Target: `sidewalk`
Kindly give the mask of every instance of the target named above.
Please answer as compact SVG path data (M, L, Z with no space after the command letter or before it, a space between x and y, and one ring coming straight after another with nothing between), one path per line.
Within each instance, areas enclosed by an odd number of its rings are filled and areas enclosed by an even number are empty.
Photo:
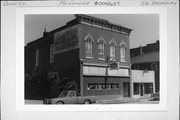
M149 98L136 98L124 97L117 95L107 95L103 96L97 96L96 99L97 100L96 104L157 104L160 102L158 101L151 101L151 99ZM43 104L43 101L41 100L25 100L25 104Z
M138 100L134 98L124 97L126 98L121 97L121 98L114 99L110 98L112 99L97 100L97 104L122 104L126 103L137 102Z
M159 101L155 101L150 98L139 98L136 102L132 102L132 104L159 104Z
M41 100L25 100L25 104L34 104L32 105L37 104L43 104L43 101Z
M101 99L97 100L97 103L95 104L157 104L160 102L158 101L150 101L152 100L148 97L142 98L136 98L124 97L120 97L115 99L114 100L112 96L108 97L105 98L107 99Z

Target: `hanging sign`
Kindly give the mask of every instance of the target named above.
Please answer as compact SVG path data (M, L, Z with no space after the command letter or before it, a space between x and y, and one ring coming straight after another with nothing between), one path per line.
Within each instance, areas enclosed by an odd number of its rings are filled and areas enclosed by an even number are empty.
M109 65L110 69L118 69L118 62L110 62Z

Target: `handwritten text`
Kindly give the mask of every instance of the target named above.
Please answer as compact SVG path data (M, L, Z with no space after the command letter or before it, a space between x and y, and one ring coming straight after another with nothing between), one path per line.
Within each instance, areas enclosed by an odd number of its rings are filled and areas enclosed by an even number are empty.
M3 6L23 6L27 3L26 2L22 1L5 1L4 3L3 1Z
M171 1L143 1L139 4L142 6L174 6L178 3L174 1L175 2Z
M89 1L82 1L68 0L60 0L59 4L57 5L62 6L80 6L89 5Z

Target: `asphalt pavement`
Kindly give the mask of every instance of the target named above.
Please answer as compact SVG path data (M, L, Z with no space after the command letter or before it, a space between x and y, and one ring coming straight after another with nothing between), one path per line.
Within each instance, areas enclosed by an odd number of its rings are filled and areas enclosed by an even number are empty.
M106 99L108 100L98 100L96 104L157 104L160 102L158 101L154 101L149 98L137 98L139 99L132 98L128 98L127 96L127 98L110 100ZM25 100L25 104L33 104L31 105L38 104L36 105L40 104L43 104L43 101L41 100Z

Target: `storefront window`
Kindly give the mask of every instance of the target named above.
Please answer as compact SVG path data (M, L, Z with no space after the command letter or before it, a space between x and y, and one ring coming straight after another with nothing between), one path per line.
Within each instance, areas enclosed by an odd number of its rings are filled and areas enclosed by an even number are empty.
M118 89L119 88L118 84L111 84L111 88L114 89Z
M118 83L107 83L109 84L101 83L89 83L87 87L87 90L104 90L102 89L107 90L109 90L118 89L119 87Z
M144 88L145 92L144 90L145 94L149 94L153 93L153 83L144 83Z
M106 84L106 89L111 89L111 84Z
M139 83L134 83L134 95L140 94L139 93Z
M101 84L102 88L102 89L106 89L106 88L105 84Z
M88 89L89 90L93 90L97 89L97 84L88 84L87 90Z
M102 84L98 84L98 90L101 90L102 88Z

